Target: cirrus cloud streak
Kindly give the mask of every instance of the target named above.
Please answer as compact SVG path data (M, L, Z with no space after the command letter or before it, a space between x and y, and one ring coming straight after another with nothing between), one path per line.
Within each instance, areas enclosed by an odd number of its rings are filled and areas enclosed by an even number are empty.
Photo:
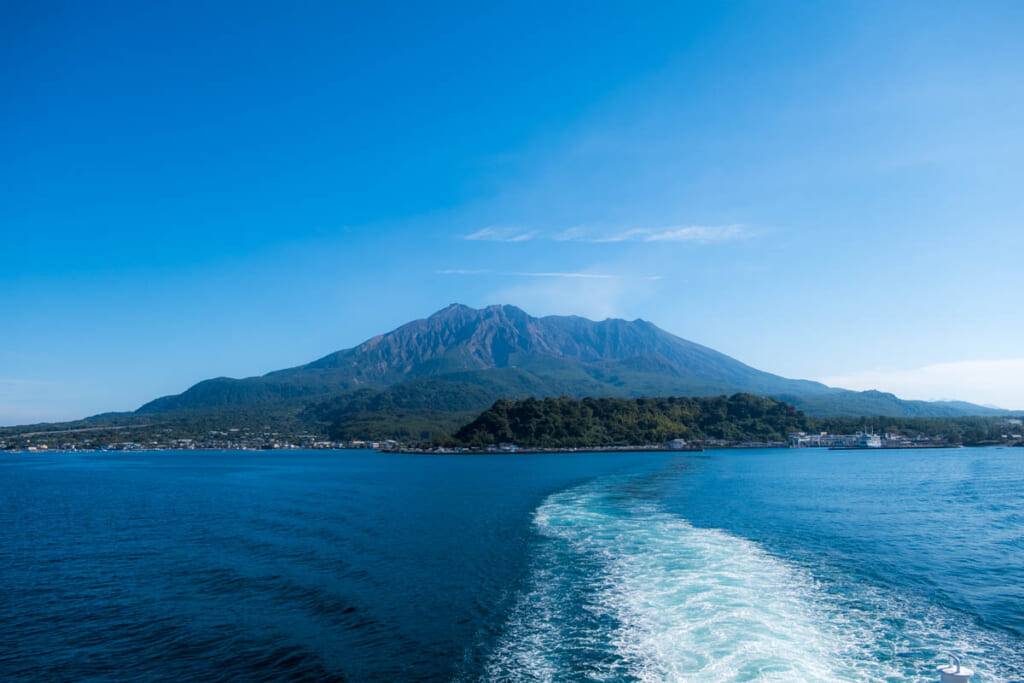
M510 242L510 243L531 241L541 233L536 230L530 230L514 227L486 227L469 234L463 236L464 239L474 241Z
M556 232L545 232L540 230L511 227L489 227L461 236L466 240L516 243L537 240L549 240L561 242L604 243L636 242L647 243L680 243L705 244L729 242L747 239L756 235L757 231L742 225L711 226L707 225L679 225L654 228L636 227L614 231L579 226Z
M508 277L541 278L579 279L602 280L630 279L643 280L659 280L663 277L659 275L630 277L604 273L586 272L554 272L546 271L534 272L512 271L497 271L490 269L443 269L435 272L442 275L461 275L465 276L484 275L494 275Z

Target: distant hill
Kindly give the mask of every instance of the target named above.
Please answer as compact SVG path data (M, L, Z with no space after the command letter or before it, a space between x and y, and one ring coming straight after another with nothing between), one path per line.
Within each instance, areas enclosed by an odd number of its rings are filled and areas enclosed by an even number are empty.
M714 396L743 392L785 400L812 416L888 415L902 417L942 417L998 414L1002 411L966 403L908 401L877 391L855 392L829 387L818 382L790 379L755 369L724 354L673 335L644 320L593 320L572 316L533 317L513 305L491 306L479 310L455 303L429 317L411 322L350 349L338 351L305 365L244 379L219 378L202 381L180 394L158 398L135 411L138 416L220 416L238 419L286 420L288 424L327 427L334 437L397 435L423 437L450 430L452 425L490 407L498 399L569 397Z

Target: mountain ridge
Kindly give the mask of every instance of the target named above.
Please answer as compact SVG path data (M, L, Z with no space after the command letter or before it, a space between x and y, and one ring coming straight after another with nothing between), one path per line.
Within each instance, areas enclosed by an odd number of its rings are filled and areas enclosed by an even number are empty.
M807 380L791 379L761 371L706 346L675 336L647 321L612 318L597 322L578 316L532 316L508 303L477 309L456 303L349 348L331 353L306 364L241 379L221 377L201 381L179 394L157 398L140 407L134 414L151 415L174 411L239 410L255 406L301 404L300 413L325 415L325 405L353 406L350 396L365 390L382 395L378 402L404 405L407 410L435 410L483 410L495 399L558 396L605 396L612 397L725 395L743 391L788 401L810 414L836 416L879 415L943 417L966 415L991 415L1005 412L961 402L906 401L882 391L854 392ZM455 385L476 398L469 402L452 400Z

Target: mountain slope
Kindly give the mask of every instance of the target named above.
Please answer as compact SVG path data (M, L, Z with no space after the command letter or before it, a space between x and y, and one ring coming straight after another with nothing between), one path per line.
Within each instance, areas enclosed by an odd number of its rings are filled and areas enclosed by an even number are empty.
M217 378L200 382L183 393L154 400L136 411L143 415L182 411L266 409L278 404L307 406L303 414L330 421L330 415L368 414L385 406L403 410L480 411L497 399L554 396L703 396L746 392L785 399L811 414L843 416L849 415L942 416L996 413L980 406L901 401L894 396L877 392L850 392L809 381L788 379L758 370L721 353L670 334L646 321L613 319L597 322L574 316L533 317L513 306L491 306L480 310L454 304L425 319L416 320L352 348L332 353L308 364L246 379ZM357 412L352 401L358 395L367 405Z

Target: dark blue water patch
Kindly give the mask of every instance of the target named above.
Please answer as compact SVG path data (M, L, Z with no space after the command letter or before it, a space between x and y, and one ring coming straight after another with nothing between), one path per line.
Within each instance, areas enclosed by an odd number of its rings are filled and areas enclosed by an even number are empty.
M0 462L0 673L5 680L441 680L479 675L491 644L500 632L529 558L530 512L551 492L612 471L660 466L661 457L648 455L474 456L397 456L365 452L233 453L172 453L7 455Z
M956 649L983 668L978 683L1024 680L1024 451L959 449L909 452L723 451L703 453L443 456L387 455L367 452L51 454L0 456L0 678L6 680L274 680L671 680L698 666L708 680L784 680L787 672L806 671L805 680L861 680L870 672L890 681L929 682L943 650Z

